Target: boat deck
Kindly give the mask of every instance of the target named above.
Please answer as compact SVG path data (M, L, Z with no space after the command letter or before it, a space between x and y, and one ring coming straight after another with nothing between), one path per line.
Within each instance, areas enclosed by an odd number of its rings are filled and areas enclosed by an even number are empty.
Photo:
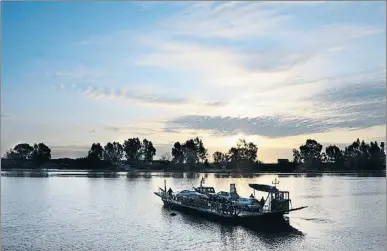
M217 202L208 202L199 204L195 203L185 202L174 199L169 196L165 196L164 194L155 192L155 194L161 198L163 202L166 206L175 207L182 207L187 208L198 211L215 215L228 218L239 217L252 217L261 216L270 213L267 207L265 207L258 211L246 211L232 205L228 205Z

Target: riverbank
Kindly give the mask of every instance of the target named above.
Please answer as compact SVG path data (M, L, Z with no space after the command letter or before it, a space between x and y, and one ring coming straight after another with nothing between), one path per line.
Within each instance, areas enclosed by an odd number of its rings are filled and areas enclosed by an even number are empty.
M99 170L89 169L30 169L26 168L14 169L5 169L1 168L1 175L8 173L10 175L3 175L6 176L19 173L29 173L36 174L40 173L45 174L53 173L66 175L79 176L102 174L111 175L125 175L129 176L134 175L147 175L154 174L158 175L183 174L213 174L216 176L221 175L222 177L240 175L255 175L276 174L280 176L303 175L330 175L328 174L337 175L349 175L370 176L368 175L386 176L386 170L378 170L356 171L349 170L321 171L311 171L307 172L303 171L283 172L271 171L239 170L210 169L200 170L165 170L167 171L159 170L144 169L119 170L103 169Z

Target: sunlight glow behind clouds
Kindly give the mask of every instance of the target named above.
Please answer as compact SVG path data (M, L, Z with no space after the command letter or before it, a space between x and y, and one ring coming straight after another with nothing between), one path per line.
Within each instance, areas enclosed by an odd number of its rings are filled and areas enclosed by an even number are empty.
M31 44L31 50L38 47L45 57L24 60L14 64L15 74L7 73L3 84L6 100L3 107L5 111L22 117L34 107L41 114L55 114L59 109L63 120L70 124L83 123L85 128L94 129L98 137L80 134L76 137L87 146L97 140L104 142L138 136L147 138L165 147L172 141L185 140L189 137L202 136L205 143L213 149L225 147L223 143L232 141L239 134L260 142L260 148L271 147L286 138L312 134L327 134L347 128L369 128L368 137L385 137L385 133L369 129L385 123L385 69L385 49L385 13L366 8L364 15L356 20L352 18L347 5L357 8L357 13L365 9L362 4L351 3L317 2L189 2L129 4L127 8L142 9L139 17L127 17L114 29L101 29L99 35L81 23L82 16L78 17L80 27L91 32L83 32L81 37L73 39L71 44L58 43L59 50L48 47L40 48L38 44ZM49 139L45 130L36 126L32 135L22 131L11 132L11 123L16 129L14 122L3 121L7 134L2 133L2 153L23 137L39 141ZM54 143L59 150L61 145L71 145L68 140L75 137L68 128ZM102 19L107 23L113 22L112 15L100 12L89 17L94 21ZM115 115L120 117L108 126L97 127L92 121L110 121ZM28 90L22 99L11 83L17 83L19 88ZM351 133L345 131L330 139L342 142L339 138ZM61 97L75 102L73 107L66 105ZM28 101L30 107L13 105L15 100L20 104ZM17 62L16 56L11 61L4 60L5 65ZM384 2L368 4L375 9ZM42 103L52 98L50 108ZM41 36L43 40L54 35L46 34ZM55 25L56 31L61 29L59 21ZM7 51L19 50L8 45ZM313 16L325 16L325 19L314 19ZM24 68L28 71L29 76L23 76ZM23 32L19 26L14 32Z

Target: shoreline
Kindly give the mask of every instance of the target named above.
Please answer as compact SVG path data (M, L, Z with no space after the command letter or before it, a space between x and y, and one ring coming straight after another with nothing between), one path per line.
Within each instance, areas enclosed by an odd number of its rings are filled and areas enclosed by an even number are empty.
M345 170L340 170L306 171L281 172L277 171L265 171L243 170L224 170L220 169L198 170L153 170L147 169L119 170L115 170L103 169L99 170L91 169L31 169L27 168L13 169L8 169L0 168L1 172L46 172L48 173L53 172L57 172L62 173L69 172L78 173L76 172L99 173L126 173L130 174L139 173L198 173L221 174L307 174L311 173L320 174L353 174L376 173L386 173L386 170L369 170L365 171Z

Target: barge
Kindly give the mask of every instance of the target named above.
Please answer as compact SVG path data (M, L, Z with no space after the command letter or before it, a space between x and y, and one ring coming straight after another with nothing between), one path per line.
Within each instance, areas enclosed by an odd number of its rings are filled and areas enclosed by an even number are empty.
M259 191L267 194L266 199L262 197L260 201L256 200L253 194L248 198L243 198L238 195L235 184L230 184L230 192L223 191L216 193L214 187L203 186L204 179L202 179L199 187L193 187L193 190L183 190L179 192L173 192L171 188L166 189L166 182L164 179L164 189L160 188L154 194L161 198L164 206L174 210L187 212L205 217L220 222L244 225L250 227L255 227L259 225L274 224L287 224L286 217L290 212L297 211L308 207L306 206L293 208L288 191L281 191L275 186L280 183L275 179L274 186L262 184L248 184L255 191Z

